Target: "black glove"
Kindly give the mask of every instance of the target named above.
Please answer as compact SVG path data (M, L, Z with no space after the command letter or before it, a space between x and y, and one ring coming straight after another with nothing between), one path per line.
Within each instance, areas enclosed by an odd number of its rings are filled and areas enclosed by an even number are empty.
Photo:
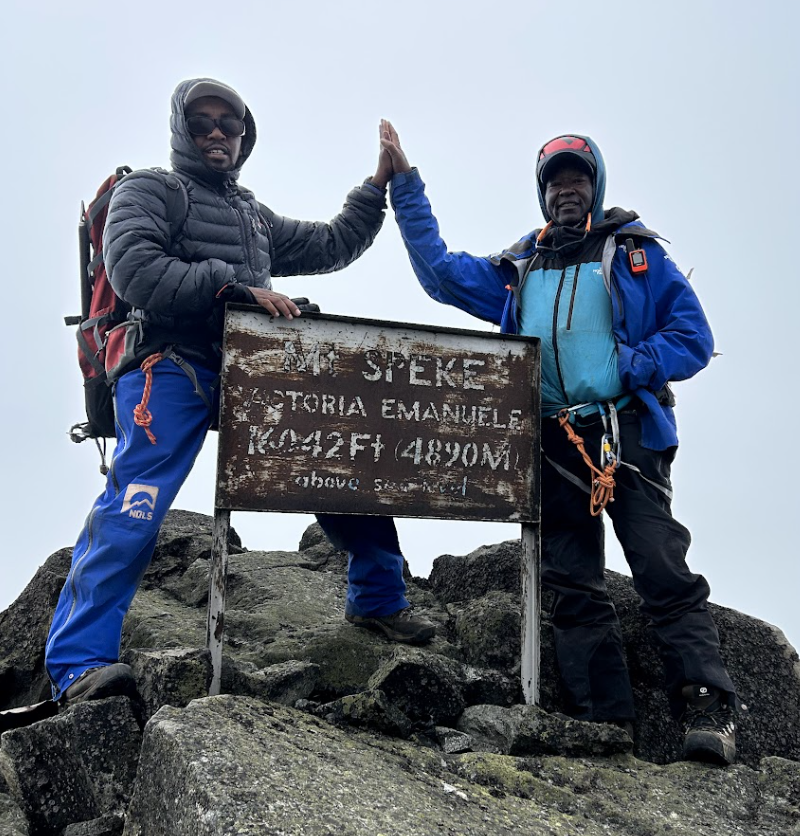
M292 302L298 307L301 312L305 313L309 312L320 313L320 309L317 304L309 302L308 298L302 297L298 298L292 298Z

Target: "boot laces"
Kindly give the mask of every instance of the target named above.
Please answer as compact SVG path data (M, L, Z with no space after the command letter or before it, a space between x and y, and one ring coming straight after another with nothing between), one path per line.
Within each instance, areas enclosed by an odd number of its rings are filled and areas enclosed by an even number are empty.
M685 731L701 729L706 729L714 731L729 731L733 724L734 713L729 706L717 703L704 708L692 707L688 708L684 718Z

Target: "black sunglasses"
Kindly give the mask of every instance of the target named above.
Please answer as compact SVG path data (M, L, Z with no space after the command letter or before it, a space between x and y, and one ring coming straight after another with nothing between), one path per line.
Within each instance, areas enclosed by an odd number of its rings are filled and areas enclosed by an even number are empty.
M235 117L229 116L225 116L219 119L214 119L208 116L199 115L186 117L186 123L189 133L194 136L206 136L212 133L216 126L227 137L242 137L245 133L245 123L241 120Z

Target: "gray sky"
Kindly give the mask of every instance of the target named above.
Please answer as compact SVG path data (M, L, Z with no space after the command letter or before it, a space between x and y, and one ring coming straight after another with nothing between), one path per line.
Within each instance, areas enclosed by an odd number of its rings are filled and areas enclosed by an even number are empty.
M800 457L792 431L798 407L795 349L799 296L792 242L797 240L798 5L785 2L553 3L527 2L328 2L223 4L207 2L6 2L0 56L6 139L2 234L5 295L1 428L3 564L0 609L14 600L50 552L72 544L102 483L93 445L71 445L64 431L83 414L74 336L61 317L79 312L75 231L79 205L117 165L168 166L168 99L178 80L205 74L237 87L255 115L260 138L241 180L277 212L301 219L327 219L337 212L347 191L375 170L378 119L393 119L412 163L420 168L449 247L482 254L498 251L541 223L533 182L533 156L541 142L565 131L589 134L601 145L608 167L607 204L631 208L672 243L667 249L684 270L695 267L694 284L711 321L721 356L694 380L677 385L680 450L674 471L676 516L693 531L690 566L709 577L713 600L778 625L800 647L800 573L795 537ZM311 297L330 313L481 329L484 324L429 300L416 283L391 216L373 247L353 267L333 276L279 280L277 290ZM400 521L401 540L415 574L428 574L433 558L519 535L514 525ZM309 517L234 514L234 524L250 549L295 548ZM174 507L212 513L216 439L212 436ZM610 536L608 566L626 572L624 560Z

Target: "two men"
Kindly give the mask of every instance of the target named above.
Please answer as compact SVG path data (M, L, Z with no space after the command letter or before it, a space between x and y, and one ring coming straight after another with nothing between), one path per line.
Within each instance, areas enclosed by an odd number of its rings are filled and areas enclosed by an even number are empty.
M690 532L672 517L670 471L678 443L669 382L689 378L709 364L714 343L705 315L689 283L657 241L660 236L643 226L634 212L604 207L605 167L599 149L590 138L574 135L557 137L540 148L536 168L536 188L546 224L498 255L484 258L446 250L418 171L410 166L391 123L381 123L382 145L392 158L391 200L413 269L428 295L502 327L501 331L540 337L542 352L542 582L554 595L552 622L567 714L579 720L616 723L632 733L634 706L617 616L604 584L603 507L609 515L632 572L634 585L659 643L672 713L684 723L684 757L728 764L735 758L735 690L720 658L718 634L707 607L709 586L702 576L691 573L685 562Z
M359 257L371 244L383 221L386 185L392 169L387 152L381 152L375 175L349 193L341 213L329 223L302 222L277 215L237 183L240 170L255 148L256 128L252 114L236 91L210 78L182 82L173 94L171 121L171 176L147 171L129 175L113 193L104 235L104 257L113 290L133 308L125 334L125 357L115 372L114 394L118 440L103 494L95 502L74 549L72 565L56 609L46 647L46 665L55 698L65 704L108 695L133 693L136 687L129 667L118 662L122 622L151 558L161 522L192 467L218 409L218 376L225 301L256 303L273 315L291 318L302 314L295 301L271 289L271 277L324 273L341 269ZM392 519L319 515L318 519L333 543L350 552L346 618L356 625L376 629L396 641L423 642L434 635L435 625L414 613L404 595L403 560ZM169 188L181 188L187 199L185 219L170 218ZM138 514L138 502L146 494L153 514Z
M115 381L118 441L104 494L96 502L81 533L48 638L46 661L55 697L65 703L134 690L130 670L117 662L122 621L151 557L162 519L188 474L216 412L222 317L225 301L256 302L273 315L300 316L296 302L271 290L270 276L331 272L349 264L370 245L382 223L385 186L391 177L393 206L415 273L431 297L501 325L503 331L541 337L543 358L543 582L555 595L552 619L568 714L576 719L629 725L635 717L617 618L603 582L603 506L608 512L631 567L635 586L661 645L672 711L686 723L685 757L729 763L734 759L734 689L720 658L717 631L707 610L708 584L685 565L689 532L671 517L670 466L678 443L668 382L692 376L709 362L713 341L699 302L685 279L634 213L604 208L605 170L598 147L587 137L561 136L542 147L537 162L537 189L546 224L497 256L482 258L446 251L417 171L411 169L390 123L381 123L382 150L375 176L349 194L342 213L328 224L303 223L274 214L237 183L239 171L252 152L256 137L254 119L236 91L216 81L200 79L179 84L172 102L172 165L188 197L188 211L178 231L169 215L165 176L131 175L115 191L106 228L105 260L113 287L133 308L126 344L130 352ZM356 519L319 516L332 542L350 552L347 619L401 641L426 641L434 626L412 612L403 594L402 559L393 522L385 518ZM155 508L150 521L129 513L135 496L144 490Z

